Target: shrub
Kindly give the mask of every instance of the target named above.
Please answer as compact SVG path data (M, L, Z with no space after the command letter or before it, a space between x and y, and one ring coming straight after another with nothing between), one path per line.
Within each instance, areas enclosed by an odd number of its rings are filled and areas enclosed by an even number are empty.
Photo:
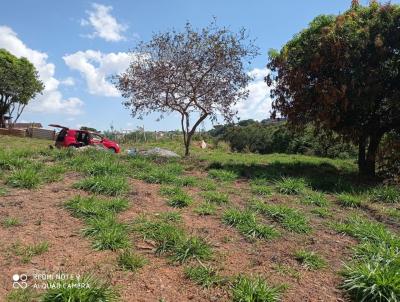
M110 302L118 300L118 295L111 287L109 284L100 281L91 275L86 275L78 279L71 279L56 281L52 281L48 282L47 290L44 294L41 301L44 302L52 302L79 301L90 302L105 301ZM78 283L83 285L81 286L73 285Z
M295 253L295 259L308 269L313 270L321 269L322 268L326 267L326 262L322 257L318 255L314 252L312 252L304 250L300 250Z
M235 302L240 302L244 301L249 302L274 302L280 300L280 289L268 286L265 280L260 277L251 277L239 276L233 284L232 289L232 300Z

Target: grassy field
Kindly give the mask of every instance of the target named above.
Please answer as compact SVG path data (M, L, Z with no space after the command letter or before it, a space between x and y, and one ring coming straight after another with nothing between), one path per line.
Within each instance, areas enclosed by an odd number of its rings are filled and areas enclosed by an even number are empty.
M0 136L0 279L0 301L265 301L400 301L400 188L364 181L358 178L355 160L338 160L297 155L274 154L268 155L230 153L225 146L203 150L194 146L191 158L168 160L160 158L129 157L123 153L117 155L100 151L50 150L48 141ZM178 143L165 141L156 145L182 153L182 147ZM23 280L13 281L13 274L27 275L27 289L18 288ZM156 143L133 146L141 148L152 148Z

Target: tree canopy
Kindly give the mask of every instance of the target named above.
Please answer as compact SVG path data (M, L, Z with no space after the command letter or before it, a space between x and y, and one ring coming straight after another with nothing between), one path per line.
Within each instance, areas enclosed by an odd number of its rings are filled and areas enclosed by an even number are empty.
M236 33L224 27L218 27L214 21L206 27L200 30L196 30L187 22L184 31L180 32L173 30L167 32L155 34L149 42L140 44L133 52L133 59L126 72L116 77L116 85L126 100L123 104L132 110L132 115L141 117L152 112L160 112L162 117L165 113L177 112L180 116L181 128L184 136L185 154L188 155L191 139L198 126L207 118L215 121L218 115L222 116L226 121L231 121L237 112L233 108L237 101L247 97L248 93L246 87L251 78L246 71L246 66L249 60L258 54L258 50L249 39L244 29Z
M4 127L4 116L7 114L11 115L15 114L14 122L18 119L25 107L31 99L35 97L35 95L42 92L44 88L43 84L39 79L38 73L33 64L23 57L19 58L13 55L5 49L0 49L0 127Z
M361 174L374 176L376 155L381 139L385 133L400 127L400 6L388 3L383 5L373 1L366 8L360 5L354 0L350 9L344 13L337 16L329 15L321 15L315 18L306 29L299 33L279 51L271 51L268 66L273 73L265 79L272 88L272 93L274 113L278 112L287 117L292 126L300 126L313 121L318 127L332 129L359 145L359 169Z

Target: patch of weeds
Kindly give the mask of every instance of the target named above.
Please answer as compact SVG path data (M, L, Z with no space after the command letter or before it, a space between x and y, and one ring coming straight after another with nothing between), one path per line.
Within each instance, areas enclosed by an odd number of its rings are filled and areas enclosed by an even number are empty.
M184 187L191 186L195 186L196 184L197 179L195 177L189 176L182 176L175 178L172 182L172 184L174 184L178 186L182 186Z
M208 191L208 192L201 193L207 203L208 202L219 204L219 205L222 204L228 203L228 194L219 192L212 191Z
M110 175L116 176L127 173L126 172L126 170L125 166L118 162L108 157L107 157L94 161L90 161L86 163L85 164L81 169L84 172L89 175L94 176L112 176Z
M324 218L331 217L332 215L331 211L329 209L325 208L314 208L316 209L312 209L311 212L312 213L322 218Z
M221 284L224 280L222 277L217 274L217 271L213 268L200 265L196 266L192 266L186 267L184 271L185 277L191 280L197 284L204 287L209 288L207 287L215 286Z
M41 176L39 172L35 167L31 166L28 166L25 168L18 169L11 173L11 174L6 180L6 184L11 186L14 187L20 188L33 189L39 186L39 185L42 181Z
M385 185L386 186L380 186L373 189L370 193L370 197L371 201L375 202L390 203L399 203L400 201L400 190L397 188L393 186L389 186Z
M88 226L83 231L84 236L89 236L93 238L93 248L96 250L116 250L126 248L130 246L130 243L127 230L127 226L121 223L119 223L113 215L108 215L108 216L96 218L92 218L87 221Z
M275 187L278 192L282 194L291 195L298 195L302 193L308 188L307 184L304 179L300 178L282 177L281 179L275 182Z
M106 195L113 196L121 195L125 193L129 190L129 186L127 182L126 178L117 176L110 176L95 176L86 178L80 181L74 185L74 188L80 189L94 193L98 194L102 194Z
M35 291L30 287L28 287L24 289L15 289L9 292L6 297L6 301L9 302L30 302L39 301L40 295L40 294Z
M169 197L179 194L183 194L184 192L181 188L177 187L167 186L161 186L161 187L159 191L162 196Z
M3 227L7 228L12 227L18 226L22 224L21 223L18 218L12 217L8 217L4 219L3 219L2 223Z
M203 179L198 179L196 180L196 184L201 190L208 191L213 191L217 189L217 186L213 180L205 178L201 178Z
M181 208L189 206L192 202L193 201L191 197L186 193L184 192L182 192L177 194L171 195L168 199L167 204L170 206L177 208Z
M201 238L194 236L188 236L184 230L175 222L166 220L162 218L156 218L151 220L144 217L140 217L133 222L132 229L142 235L145 239L149 239L155 242L156 248L156 254L167 254L174 262L183 263L191 259L207 260L211 257L212 251L209 245Z
M266 204L261 201L256 200L252 203L251 207L255 210L271 218L282 225L282 227L290 231L297 233L310 233L311 229L309 222L305 215L299 212L299 211L283 205L270 205Z
M222 218L224 222L229 225L237 228L239 232L249 239L256 239L256 238L269 240L275 238L279 236L279 232L271 226L268 226L257 221L257 217L255 213L251 211L247 210L241 210L232 208L225 211Z
M76 301L85 301L87 302L104 301L110 302L119 300L116 291L108 284L98 279L91 275L86 275L78 279L71 278L66 280L52 281L48 282L48 289L43 295L41 302L53 302ZM81 284L84 286L76 286L76 284Z
M326 261L320 256L314 252L312 252L304 250L300 250L295 253L295 259L306 268L312 270L317 270L323 268L325 268L327 265Z
M119 267L125 270L134 271L136 271L144 266L148 263L148 260L141 255L133 252L129 250L125 250L118 254L117 262Z
M320 207L324 207L328 205L328 201L324 194L320 192L312 191L309 191L305 192L300 201L301 201L301 203L308 205L314 205Z
M40 255L48 251L49 245L50 244L46 241L31 245L26 245L26 246L19 243L18 242L12 245L12 249L17 256L20 256L23 263L29 263L34 256Z
M383 210L383 213L389 217L398 221L400 221L400 209L395 208L391 208L387 209L387 208Z
M0 196L5 196L9 193L8 192L5 188L0 187Z
M294 278L298 280L300 280L300 272L293 268L288 265L282 264L283 263L278 263L274 268L277 272L283 276L289 276Z
M63 176L63 175L66 171L66 169L64 166L60 165L53 165L51 166L46 166L41 172L42 177L43 181L48 183L52 182L56 182L62 180Z
M221 181L233 181L237 179L238 178L238 174L232 171L221 169L210 169L208 172L209 177Z
M251 191L252 193L258 195L263 196L267 196L272 194L272 192L271 188L265 185L253 184L250 185Z
M251 302L274 302L280 300L281 288L272 287L267 284L265 280L260 277L253 277L239 276L235 281L232 286L232 291L231 289L232 297L233 302L244 302L242 301Z
M163 221L178 222L182 220L181 214L177 212L163 212L159 214L160 217Z
M194 209L195 213L196 213L201 216L214 215L216 211L216 207L215 205L210 203L211 202L204 202L202 203Z
M337 196L337 198L339 204L345 207L356 208L360 207L363 203L362 198L361 196L348 193L343 193Z
M106 216L112 213L118 213L123 211L127 209L129 205L128 201L122 198L106 199L102 199L95 196L85 197L78 195L65 203L64 205L75 217L87 219L93 217Z

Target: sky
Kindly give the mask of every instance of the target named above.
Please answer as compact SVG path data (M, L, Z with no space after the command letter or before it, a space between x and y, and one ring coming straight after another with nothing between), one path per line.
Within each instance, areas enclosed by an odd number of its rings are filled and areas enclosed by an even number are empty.
M153 33L166 31L174 28L180 30L188 20L195 28L205 27L215 16L219 25L228 27L235 32L244 26L260 50L260 55L252 61L248 71L255 79L248 86L250 97L237 103L239 119L252 118L258 120L268 118L271 105L268 88L262 79L267 73L267 53L270 48L279 49L298 32L302 30L316 16L322 14L335 14L345 11L350 6L351 0L304 0L300 1L288 0L204 0L200 1L178 0L143 0L95 1L77 0L61 1L43 0L37 1L23 0L1 1L0 21L0 48L4 48L19 57L27 57L36 67L46 87L43 93L31 101L20 118L20 122L40 122L45 127L52 122L75 128L86 126L102 130L110 129L111 125L118 130L133 130L140 126L144 126L146 130L174 130L179 128L178 115L172 114L157 122L159 114L152 114L141 120L132 117L129 110L122 105L123 98L110 82L110 76L123 72L128 66L131 58L129 52L141 41L149 41ZM211 127L211 122L207 122L203 125L206 129ZM364 0L362 4L369 3Z

